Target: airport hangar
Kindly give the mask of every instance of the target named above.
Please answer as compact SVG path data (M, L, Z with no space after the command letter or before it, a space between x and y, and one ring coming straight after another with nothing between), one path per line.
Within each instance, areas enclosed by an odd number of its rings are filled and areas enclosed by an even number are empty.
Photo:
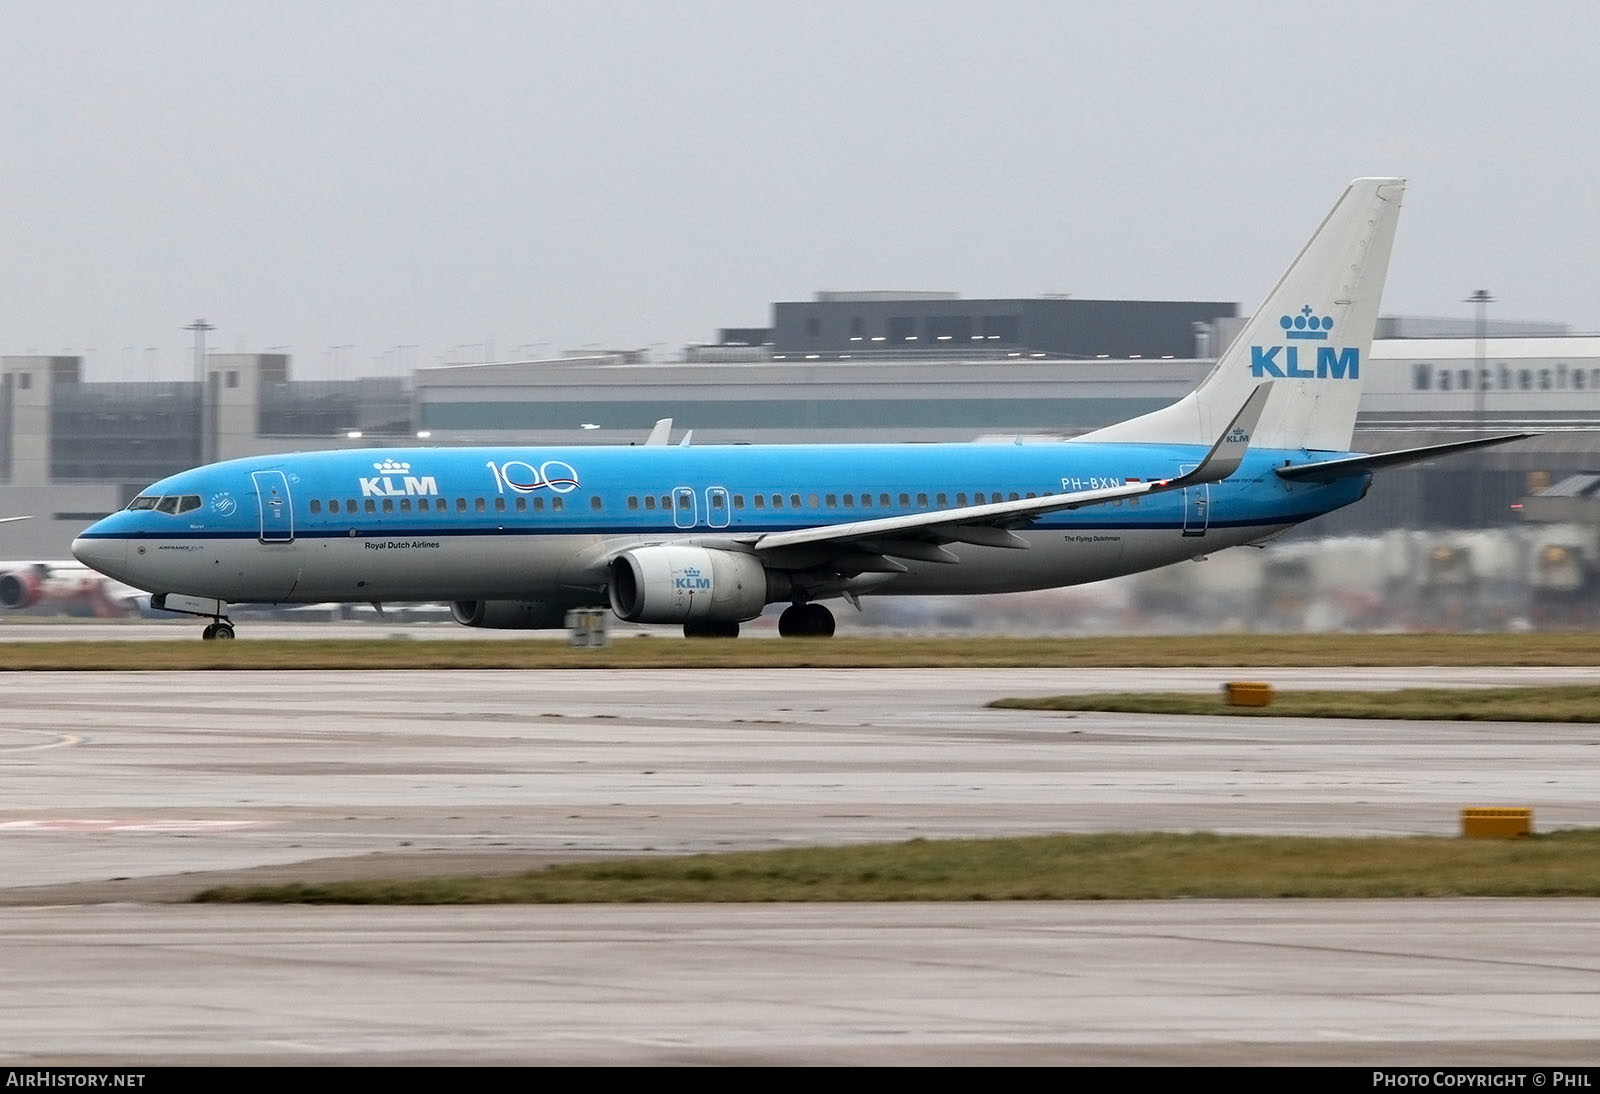
M1070 436L1174 402L1197 383L1244 322L1232 302L1110 301L1057 298L983 300L946 293L818 293L813 300L774 304L770 327L724 329L716 342L687 347L666 361L641 351L571 354L554 359L459 363L416 369L408 376L335 381L294 381L287 354L206 354L204 382L91 382L80 356L0 356L0 514L34 518L4 526L0 558L64 559L74 535L160 477L214 459L323 448L469 444L640 444L658 419L674 419L672 442L710 443L1027 440ZM1355 449L1380 452L1502 432L1543 431L1538 439L1380 475L1366 501L1309 525L1299 537L1358 534L1394 528L1441 529L1501 526L1547 511L1600 527L1589 496L1600 484L1600 336L1572 336L1563 324L1384 317L1366 371ZM1547 491L1557 509L1516 505Z

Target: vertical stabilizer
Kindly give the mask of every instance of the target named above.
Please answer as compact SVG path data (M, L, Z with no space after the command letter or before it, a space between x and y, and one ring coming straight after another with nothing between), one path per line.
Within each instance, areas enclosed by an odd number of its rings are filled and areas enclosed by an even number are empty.
M1273 389L1251 441L1252 447L1346 451L1350 446L1405 182L1396 178L1362 178L1352 182L1271 293L1196 390L1172 406L1080 436L1081 441L1210 444L1260 383L1273 380Z

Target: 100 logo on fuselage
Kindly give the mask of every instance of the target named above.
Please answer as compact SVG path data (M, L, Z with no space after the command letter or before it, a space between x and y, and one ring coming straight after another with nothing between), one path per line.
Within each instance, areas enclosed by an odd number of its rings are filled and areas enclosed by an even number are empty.
M526 494L545 489L564 494L576 489L579 485L577 473L571 465L559 460L544 461L536 467L528 461L510 460L499 463L489 460L486 464L493 474L498 492L503 494L508 490L520 494Z

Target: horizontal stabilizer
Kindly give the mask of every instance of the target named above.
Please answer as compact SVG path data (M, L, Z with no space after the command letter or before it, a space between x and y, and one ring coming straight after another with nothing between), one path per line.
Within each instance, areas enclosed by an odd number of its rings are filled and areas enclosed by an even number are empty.
M1539 435L1535 433L1519 433L1486 438L1482 438L1378 454L1353 456L1323 461L1283 466L1275 469L1277 475L1286 480L1329 482L1352 475L1415 463L1442 456L1506 443Z

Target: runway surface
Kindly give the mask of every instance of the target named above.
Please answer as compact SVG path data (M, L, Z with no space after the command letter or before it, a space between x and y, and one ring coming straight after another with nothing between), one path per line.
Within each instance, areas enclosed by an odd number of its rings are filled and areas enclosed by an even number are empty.
M1600 824L1595 725L1311 721L1274 718L1177 718L987 710L991 697L1086 689L1216 689L1231 670L904 670L542 671L4 674L0 741L0 966L21 1005L0 1007L0 1060L8 1064L125 1062L556 1063L1379 1063L1556 1065L1600 1062L1600 901L1197 902L1098 904L393 909L200 906L170 903L221 877L349 872L449 872L461 864L502 869L559 858L1108 829L1455 835L1463 806L1531 806L1537 830ZM1281 687L1593 681L1595 670L1250 670Z

